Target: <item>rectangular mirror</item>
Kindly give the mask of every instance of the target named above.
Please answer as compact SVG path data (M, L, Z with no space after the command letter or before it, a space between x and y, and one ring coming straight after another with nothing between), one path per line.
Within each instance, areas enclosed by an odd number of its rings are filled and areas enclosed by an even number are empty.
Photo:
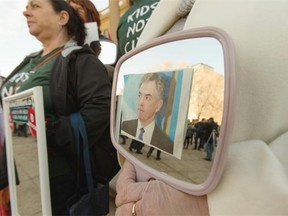
M128 160L136 166L136 170L142 170L136 174L140 181L147 179L143 173L163 181L186 192L197 195L205 194L214 188L222 173L233 119L232 119L235 73L234 52L233 43L227 34L221 30L214 28L202 28L198 29L188 30L160 37L135 49L123 56L117 64L114 77L111 116L111 127L113 143L119 152Z
M8 173L9 181L10 199L12 215L51 215L50 189L49 184L48 164L44 115L42 87L36 87L3 99L3 105L4 123L6 143Z

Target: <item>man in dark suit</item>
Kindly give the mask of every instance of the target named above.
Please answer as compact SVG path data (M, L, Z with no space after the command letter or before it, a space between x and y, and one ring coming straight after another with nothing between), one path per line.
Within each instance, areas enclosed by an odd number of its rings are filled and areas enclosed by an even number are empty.
M149 143L155 147L167 152L173 154L173 143L166 133L165 133L159 128L155 122L155 118L157 114L163 106L164 98L164 91L165 83L163 79L156 73L149 73L144 75L141 81L139 86L138 101L138 106L137 111L138 119L129 120L122 123L122 130L131 135L136 137L140 140L144 140L144 143Z

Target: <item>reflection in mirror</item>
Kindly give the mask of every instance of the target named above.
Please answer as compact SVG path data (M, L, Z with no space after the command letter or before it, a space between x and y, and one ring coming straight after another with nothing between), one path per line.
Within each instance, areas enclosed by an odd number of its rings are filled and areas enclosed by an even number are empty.
M37 144L36 140L31 135L26 129L25 125L16 123L15 126L18 130L14 130L12 137L13 148L15 161L15 165L17 169L17 173L19 181L16 187L17 201L17 205L18 211L20 215L41 215L41 202L40 189L39 168ZM25 136L24 131L27 131ZM29 160L26 159L29 158Z
M42 87L37 87L3 99L5 131L7 151L7 156L9 179L9 185L12 215L51 215L48 169L46 144L45 133L43 105L42 91Z
M131 155L149 167L185 182L196 184L203 184L210 173L216 152L222 142L218 140L223 114L224 92L225 79L224 62L224 55L222 46L218 40L212 37L202 37L185 39L170 42L146 49L130 57L120 65L116 88L117 101L115 133L115 138L127 154ZM163 94L159 93L159 81L143 80L147 74L156 74L165 80L162 88ZM161 132L172 141L172 150L167 150L170 143L164 136L157 135L156 130ZM140 136L140 128L144 128L144 135Z

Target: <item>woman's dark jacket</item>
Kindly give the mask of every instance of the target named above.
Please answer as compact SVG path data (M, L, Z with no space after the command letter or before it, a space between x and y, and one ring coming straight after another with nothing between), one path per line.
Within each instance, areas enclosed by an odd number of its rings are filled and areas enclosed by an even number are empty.
M4 189L8 184L8 176L7 167L6 152L5 145L4 145L1 150L0 155L0 190Z
M69 157L74 155L74 139L71 126L69 120L69 115L74 112L80 112L84 119L87 131L91 154L93 162L93 169L95 173L104 177L110 181L120 168L118 163L116 151L110 139L110 114L111 92L111 84L105 67L90 48L86 45L83 47L71 46L71 42L68 42L61 54L57 58L52 69L50 86L52 99L54 110L58 117L47 120L46 127L48 148L54 149L58 152L63 153ZM24 66L35 54L26 57L20 65L8 76L7 81Z

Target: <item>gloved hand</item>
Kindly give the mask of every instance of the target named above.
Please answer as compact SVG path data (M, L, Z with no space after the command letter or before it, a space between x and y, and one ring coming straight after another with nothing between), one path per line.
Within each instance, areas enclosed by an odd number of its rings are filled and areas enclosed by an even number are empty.
M206 196L193 196L182 192L158 180L152 180L148 182L135 182L136 176L136 171L133 165L127 161L125 161L118 179L116 187L117 192L116 199L116 207L117 205L116 214L118 216L135 215L139 216L166 215L209 215L209 213ZM136 214L132 214L133 205Z

